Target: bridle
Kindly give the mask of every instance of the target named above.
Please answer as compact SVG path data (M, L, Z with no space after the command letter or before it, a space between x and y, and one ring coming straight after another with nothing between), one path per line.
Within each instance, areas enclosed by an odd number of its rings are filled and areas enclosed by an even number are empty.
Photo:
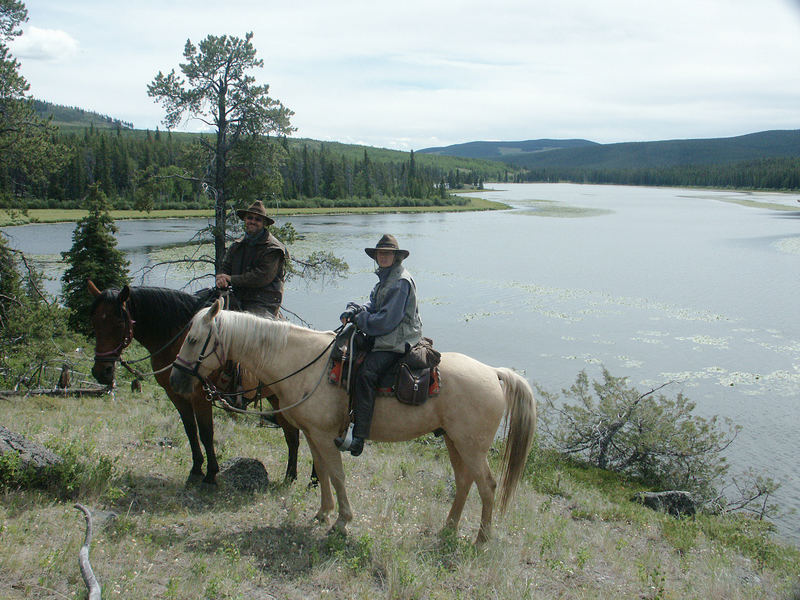
M117 347L109 351L103 352L95 352L94 358L95 362L110 362L114 363L121 360L122 353L131 343L133 339L133 331L135 322L131 317L127 303L126 301L123 305L123 316L125 320L125 334Z
M214 332L214 325L211 324L206 338L196 361L193 363L182 358L178 352L172 365L172 367L177 370L186 373L196 378L204 384L206 383L206 379L199 374L199 369L203 361L207 358L212 355L216 356L222 366L226 364L225 355L217 350L222 348L216 335L214 338L214 344L210 351L206 353L209 343Z

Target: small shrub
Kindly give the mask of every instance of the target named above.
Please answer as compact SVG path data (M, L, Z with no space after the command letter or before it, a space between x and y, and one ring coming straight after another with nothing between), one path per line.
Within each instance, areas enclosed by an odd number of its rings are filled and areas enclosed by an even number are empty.
M540 423L544 438L559 452L584 459L593 465L639 479L657 488L688 490L704 501L716 497L719 485L729 468L722 453L735 438L740 428L727 420L721 422L716 417L705 419L693 414L695 405L680 393L673 399L654 394L655 390L643 394L628 385L625 378L614 377L604 368L602 381L590 382L585 372L581 372L569 390L562 390L564 401L540 388L539 393L544 400Z
M108 489L113 472L113 460L104 456L94 457L92 451L74 442L63 442L59 441L49 445L51 450L62 457L62 461L49 470L48 487L60 497L72 499L89 495L99 495Z

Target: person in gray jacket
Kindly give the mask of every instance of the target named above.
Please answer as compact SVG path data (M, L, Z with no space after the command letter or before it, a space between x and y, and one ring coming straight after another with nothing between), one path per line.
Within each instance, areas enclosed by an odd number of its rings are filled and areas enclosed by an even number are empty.
M353 389L354 397L354 423L351 441L347 442L342 438L336 438L335 443L341 451L349 451L355 457L362 453L365 439L369 437L377 386L381 376L394 366L407 351L419 342L422 336L422 323L419 315L415 282L401 262L410 255L407 250L400 249L397 240L390 234L384 234L374 248L365 248L365 253L378 263L376 273L379 280L372 291L368 302L362 305L350 301L340 317L342 323L352 322L372 340L372 347L355 376Z

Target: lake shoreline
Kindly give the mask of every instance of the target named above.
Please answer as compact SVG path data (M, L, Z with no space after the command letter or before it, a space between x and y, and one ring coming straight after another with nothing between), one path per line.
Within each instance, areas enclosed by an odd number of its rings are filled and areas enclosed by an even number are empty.
M278 208L270 213L278 217L314 215L374 214L413 213L460 212L469 212L493 210L509 210L510 206L503 203L479 198L469 197L466 205L418 206L356 207ZM0 227L6 227L31 224L70 222L76 222L87 215L89 211L82 209L29 209L26 216L19 211L14 214L7 209L0 209ZM150 211L124 210L110 210L113 220L124 220L214 217L214 209L167 209Z

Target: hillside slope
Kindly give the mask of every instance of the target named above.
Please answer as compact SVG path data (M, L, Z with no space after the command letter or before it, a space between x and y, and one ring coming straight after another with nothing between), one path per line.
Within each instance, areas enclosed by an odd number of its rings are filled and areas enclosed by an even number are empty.
M669 167L691 165L725 164L766 158L785 157L800 157L800 130L774 130L727 138L672 140L648 142L631 142L599 145L520 155L506 158L507 162L525 168L557 167L623 169Z
M769 158L800 157L800 130L773 130L726 138L683 139L643 142L628 142L609 144L600 144L581 139L563 140L540 139L517 142L511 141L486 142L478 141L438 148L429 148L418 151L419 155L428 154L486 159L502 161L514 167L528 169L546 168L617 169L667 168L681 166L721 165Z
M417 154L428 154L504 161L508 162L518 156L561 149L575 148L598 145L596 142L580 139L557 140L553 139L539 139L537 140L513 141L478 141L452 145L443 147L432 147L419 150Z

